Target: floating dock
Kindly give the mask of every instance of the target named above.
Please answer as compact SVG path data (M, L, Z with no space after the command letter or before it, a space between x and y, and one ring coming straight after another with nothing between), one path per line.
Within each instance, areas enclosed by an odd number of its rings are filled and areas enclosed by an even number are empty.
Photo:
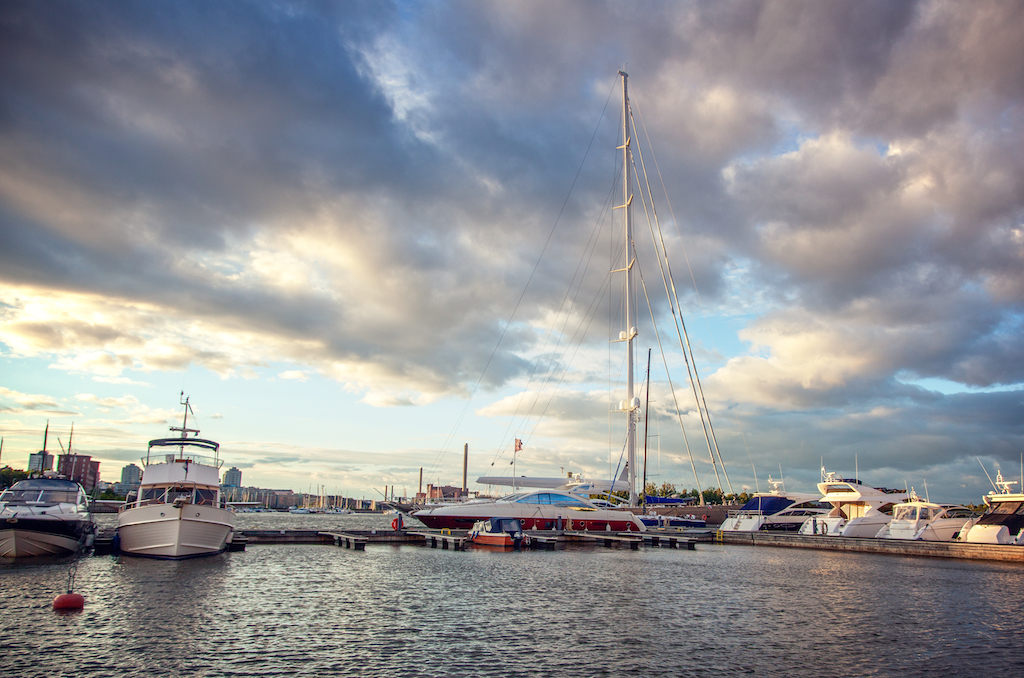
M797 548L907 556L1024 563L1024 546L950 542L943 542L805 535L762 531L756 532L729 532L719 531L714 534L714 541L718 543L754 546Z

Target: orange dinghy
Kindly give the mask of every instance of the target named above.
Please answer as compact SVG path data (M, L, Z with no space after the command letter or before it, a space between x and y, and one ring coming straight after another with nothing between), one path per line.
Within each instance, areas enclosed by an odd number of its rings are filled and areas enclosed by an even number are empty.
M509 518L494 517L475 522L469 534L469 541L476 544L509 547L518 547L525 542L521 523L518 518Z

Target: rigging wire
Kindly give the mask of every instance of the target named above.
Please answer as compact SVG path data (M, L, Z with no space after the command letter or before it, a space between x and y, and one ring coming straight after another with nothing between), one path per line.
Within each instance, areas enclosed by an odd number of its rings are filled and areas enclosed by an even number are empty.
M641 127L651 149L651 154L654 164L656 172L660 180L670 215L675 226L677 235L680 241L680 249L682 250L685 262L693 284L693 288L703 317L707 325L707 314L699 290L692 267L690 263L679 227L679 223L675 216L671 201L668 196L668 192L653 149L649 142L649 138L638 100L636 105L637 113L640 119ZM711 434L715 449L718 454L718 458L721 463L731 493L735 494L729 480L726 466L723 459L712 426ZM685 324L681 315L681 307L678 302L678 298L673 280L672 287L672 293L676 300L676 304L680 310L679 322L683 324L683 331L686 338L687 345L689 345L688 335L686 335ZM740 433L746 448L746 441L744 432L740 423L737 419L732 419ZM707 411L706 404L704 400L703 390L698 378L698 385L701 401L704 402L705 411ZM708 411L708 421L710 427L710 414ZM641 151L641 163L643 166L643 156ZM646 168L644 170L644 177L647 178ZM664 239L662 235L662 246L664 249ZM650 186L648 181L648 193L650 193ZM708 331L711 335L710 325L708 325ZM634 122L634 132L636 132L635 121ZM746 449L749 457L749 448ZM659 221L659 234L661 231ZM652 209L653 207L653 196L652 198ZM666 262L668 261L666 252Z
M549 232L548 236L529 277L484 367L452 429L429 467L431 473L435 472L440 467L440 462L452 443L475 395L479 388L488 369L496 354L501 343L512 324L514 318L538 269L563 214L591 150L604 117L614 89L614 82L610 89L604 106L596 124L589 143L560 209Z

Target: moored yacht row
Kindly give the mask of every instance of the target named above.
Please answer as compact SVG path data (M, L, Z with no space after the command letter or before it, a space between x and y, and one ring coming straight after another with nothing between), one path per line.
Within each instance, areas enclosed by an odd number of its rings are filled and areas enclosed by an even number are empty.
M780 488L781 482L769 478L770 492L756 494L738 510L731 512L719 529L729 532L792 531L807 535L937 541L954 541L997 544L1024 544L1024 494L1011 491L1015 481L1004 481L1000 472L996 479L997 489L983 498L989 509L982 515L963 505L934 503L920 498L912 488L908 492L871 487L857 479L841 478L823 468L817 494L790 493Z
M175 559L215 554L226 549L233 535L234 512L220 496L219 443L197 437L200 430L188 428L188 415L191 411L187 398L181 403L185 409L183 426L170 428L180 436L151 440L143 463L145 467L138 492L129 497L118 513L116 535L120 552L131 555ZM89 509L89 500L81 484L48 471L43 476L19 481L0 495L0 557L26 557L69 554L91 545L98 530Z

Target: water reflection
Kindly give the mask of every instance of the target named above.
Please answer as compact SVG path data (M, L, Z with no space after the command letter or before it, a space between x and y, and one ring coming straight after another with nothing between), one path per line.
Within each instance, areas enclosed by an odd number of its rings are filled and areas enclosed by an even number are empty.
M248 676L265 674L367 676L704 676L743 675L828 676L880 675L923 676L956 673L999 675L1014 671L1022 638L1018 625L1021 570L1013 566L809 551L701 545L698 551L575 549L551 552L450 551L411 546L370 546L363 552L317 545L252 545L244 552L180 562L104 557L82 559L75 589L87 597L86 610L75 616L58 616L49 609L53 596L63 591L70 559L0 565L5 594L0 600L7 654L5 675Z

